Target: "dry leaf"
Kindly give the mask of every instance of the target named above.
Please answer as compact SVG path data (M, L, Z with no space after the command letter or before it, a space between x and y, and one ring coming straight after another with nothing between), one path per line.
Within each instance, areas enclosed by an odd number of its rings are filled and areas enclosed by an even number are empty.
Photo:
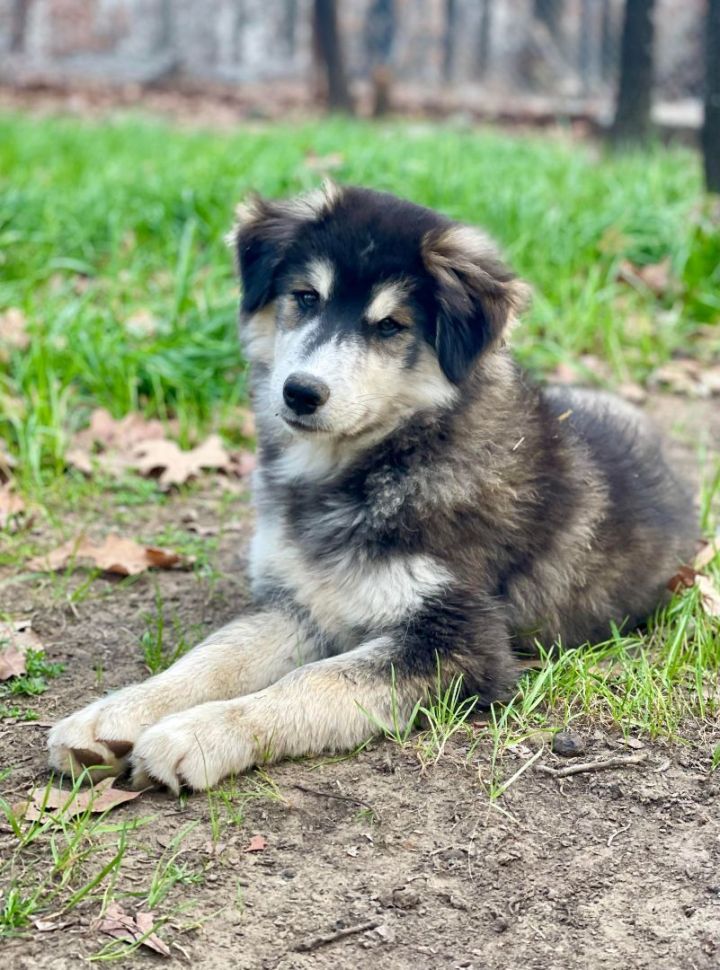
M32 921L36 929L40 932L44 933L63 929L74 924L72 921L57 922L49 920L36 919Z
M52 787L33 791L31 799L13 806L13 814L21 820L30 821L39 820L49 813L55 812L66 820L89 811L94 814L100 814L139 797L142 791L127 791L113 787L114 778L107 778L97 784L92 788L74 792Z
M0 650L0 681L4 681L14 677L21 676L26 672L26 663L25 652L14 645L10 646Z
M720 367L704 367L699 361L689 358L679 358L670 361L656 369L650 377L649 384L656 386L664 386L674 393L697 398L707 398L720 393Z
M162 440L141 443L134 450L133 466L143 475L159 475L160 484L167 487L184 483L204 469L227 471L230 465L230 457L219 436L214 434L199 446L188 451L182 451L174 441Z
M665 295L671 287L670 270L670 261L667 257L661 261L653 264L637 265L628 260L622 260L617 269L617 279L627 283L637 288L645 288L658 297Z
M261 835L257 834L252 836L248 844L245 848L245 852L257 852L264 851L267 846L267 840Z
M23 500L13 492L9 483L0 486L0 530L7 529L14 532L19 526L21 517L25 511L25 504Z
M6 349L13 349L22 350L28 347L30 339L26 331L27 322L25 316L19 308L10 308L0 314L0 359L7 360L8 356Z
M4 681L17 676L22 676L26 671L26 654L29 649L40 650L43 645L39 638L32 630L29 621L14 621L8 622L0 621L0 681Z
M694 569L698 572L702 571L720 552L720 537L708 542L704 542L701 548L697 554L693 563Z
M256 455L252 452L244 450L231 453L228 468L228 472L238 478L244 478L251 474L254 470L257 462Z
M99 546L83 536L74 540L70 540L46 555L33 558L28 564L28 569L40 571L53 571L65 568L73 561L88 559L98 568L106 572L125 576L139 574L151 568L169 569L187 562L179 554L160 548L143 546L132 540L111 533Z
M677 572L667 583L667 588L676 593L681 591L686 588L690 588L695 584L696 574L696 570L688 565L681 565Z
M609 365L600 358L593 354L584 354L571 363L561 361L552 372L548 375L550 382L569 385L587 383L589 378L597 378L604 382L610 381L612 375Z
M131 943L139 942L143 945L166 957L172 955L169 947L152 931L154 924L154 918L153 913L137 912L135 917L125 912L119 904L112 902L108 906L98 925L99 930L117 939L124 940Z
M720 617L720 591L715 585L711 578L701 574L695 576L695 584L698 588L700 592L700 600L704 610L707 615L714 618Z
M113 448L124 451L131 449L140 442L165 438L165 430L161 422L155 419L148 420L139 414L131 412L118 420L114 419L106 409L100 408L92 412L89 427L77 433L73 439L73 448L91 451L96 444L107 450Z

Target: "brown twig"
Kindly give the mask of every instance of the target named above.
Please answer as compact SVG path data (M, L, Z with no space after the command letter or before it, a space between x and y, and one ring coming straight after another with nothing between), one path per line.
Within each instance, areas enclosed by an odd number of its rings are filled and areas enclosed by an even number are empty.
M308 952L347 936L367 931L375 928L380 925L380 920L366 920L364 922L340 929L333 932L317 936L307 941L299 943L293 949L299 952Z
M584 762L572 764L559 769L544 765L537 766L537 770L557 778L562 778L581 773L587 773L616 768L622 768L641 764L648 760L648 754L644 752L640 754L627 756L615 756L592 762Z
M381 818L375 809L368 803L356 797L343 795L329 791L324 791L311 788L297 783L293 783L292 787L303 792L321 797L325 797L348 802L361 806L372 812L379 825L381 822Z

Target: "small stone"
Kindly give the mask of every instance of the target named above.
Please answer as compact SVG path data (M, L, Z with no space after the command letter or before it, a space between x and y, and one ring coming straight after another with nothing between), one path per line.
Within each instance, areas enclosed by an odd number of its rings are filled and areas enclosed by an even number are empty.
M495 933L500 934L506 932L509 927L508 921L502 917L498 917L492 922L491 927Z
M586 749L586 744L584 739L580 736L569 731L561 731L554 735L551 746L553 752L562 757L570 758L579 756L585 753Z

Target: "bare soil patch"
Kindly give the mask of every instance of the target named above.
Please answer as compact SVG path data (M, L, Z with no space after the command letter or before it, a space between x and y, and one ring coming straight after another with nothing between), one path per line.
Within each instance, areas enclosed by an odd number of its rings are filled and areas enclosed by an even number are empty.
M455 740L435 765L421 768L415 749L379 741L347 760L319 758L272 766L266 774L239 780L232 795L244 816L233 821L222 803L199 794L180 801L162 792L150 792L116 810L108 820L145 819L132 838L114 893L146 893L159 859L188 823L197 822L181 841L177 863L199 879L175 883L159 911L170 918L158 932L171 947L172 961L200 967L275 968L358 967L393 968L444 967L489 970L505 968L634 968L710 970L720 965L720 771L707 773L707 747L720 739L716 725L689 725L683 742L642 742L646 760L633 766L558 779L537 768L570 763L547 751L493 803L489 795L491 740L478 722L476 748L469 759L470 739ZM92 596L70 606L44 581L32 583L0 574L3 607L31 617L51 659L65 661L66 669L45 694L27 703L41 714L41 723L0 722L0 766L14 768L2 786L12 802L46 780L44 725L93 698L146 675L138 643L160 592L168 614L199 633L217 627L248 606L241 551L251 525L245 529L221 535L212 562L217 574L208 579L191 572L144 574L132 582L95 579ZM65 928L43 933L33 929L4 945L5 965L20 970L72 967L107 943L95 926L100 906L95 899L70 912ZM647 407L674 433L673 456L689 468L696 468L698 439L720 450L720 416L714 403L653 397ZM191 512L198 528L217 522L218 492L208 489L138 512L137 532L159 529ZM630 753L618 732L590 722L579 727L586 746L582 761ZM502 775L509 779L537 750L522 746L504 756ZM125 957L122 966L142 966L163 958L144 950ZM0 830L0 858L10 852L14 836ZM267 841L264 850L247 851L255 834Z

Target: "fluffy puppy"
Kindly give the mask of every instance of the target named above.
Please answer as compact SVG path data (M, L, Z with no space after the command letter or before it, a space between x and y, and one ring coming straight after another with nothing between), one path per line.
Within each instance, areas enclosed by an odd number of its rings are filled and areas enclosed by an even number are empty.
M254 198L240 208L233 238L242 284L241 330L251 370L258 428L258 466L254 484L257 524L250 563L256 609L215 633L165 672L96 701L53 727L49 740L51 766L62 771L98 764L98 772L121 772L129 762L136 782L202 789L262 761L328 750L348 750L385 726L403 726L436 678L462 677L463 689L486 704L507 694L515 680L517 654L559 641L568 648L608 636L612 624L632 628L660 603L667 580L691 553L696 526L689 495L665 463L657 437L639 413L609 395L577 390L542 390L515 364L506 347L507 332L526 302L526 288L504 264L486 235L422 207L372 190L329 186L290 202Z

